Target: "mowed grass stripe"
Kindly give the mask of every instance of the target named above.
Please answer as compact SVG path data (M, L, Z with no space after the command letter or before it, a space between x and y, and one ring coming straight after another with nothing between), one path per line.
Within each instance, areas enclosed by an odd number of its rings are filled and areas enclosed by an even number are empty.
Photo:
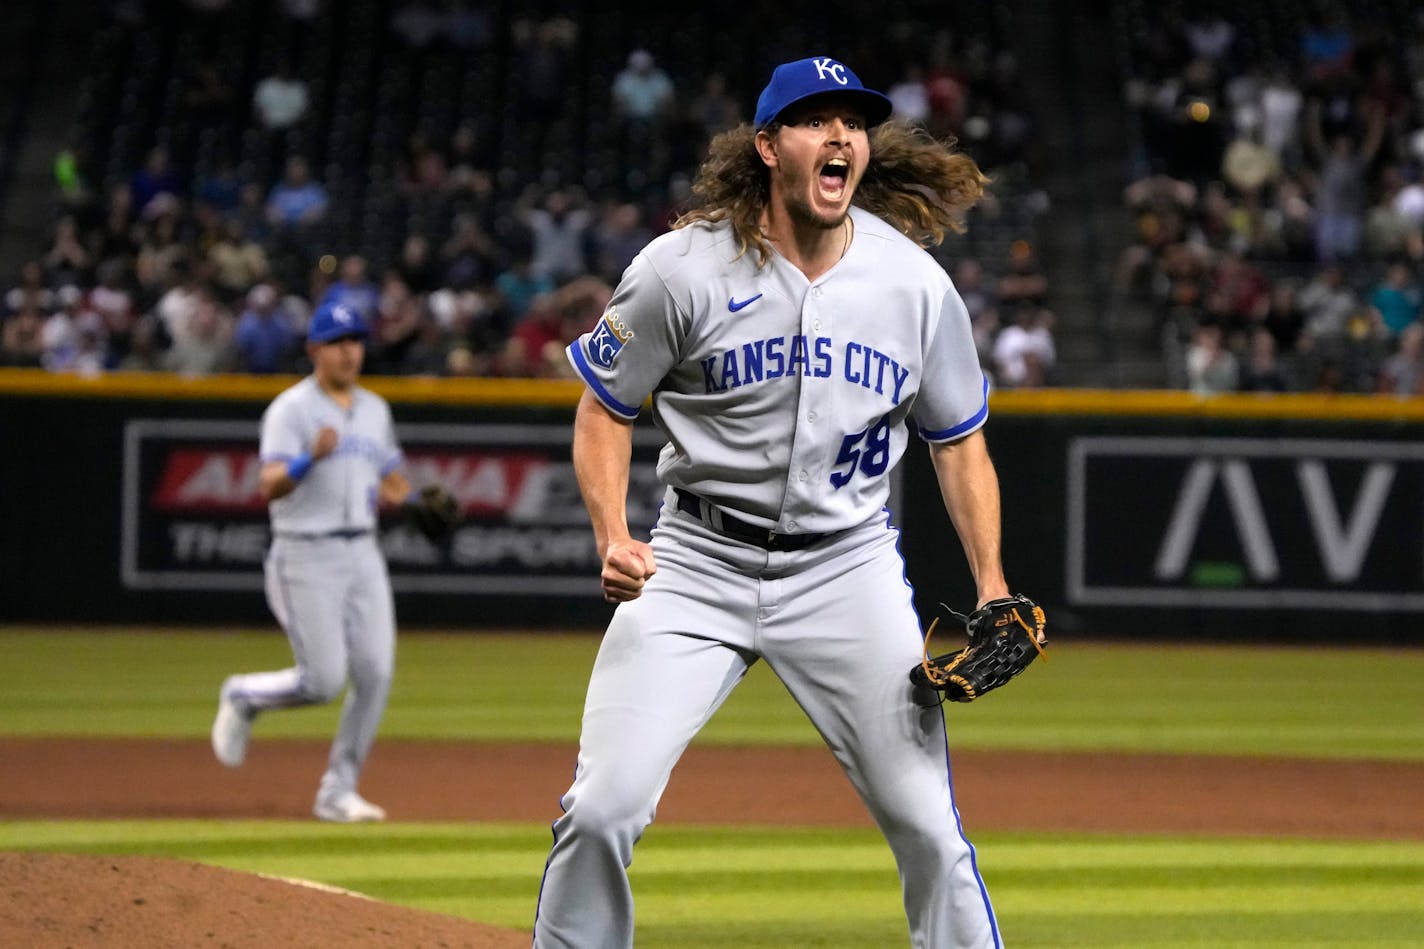
M1016 949L1222 949L1418 949L1418 915L1405 913L1313 918L1310 913L1262 915L1244 915L1220 912L1207 908L1188 914L1125 913L1087 918L1073 914L1032 915L1005 921L1006 943Z
M1007 936L1015 946L1171 947L1240 945L1263 949L1292 946L1415 946L1424 918L1417 896L1424 871L1424 844L1369 842L1102 838L1088 835L983 834L979 840L980 861ZM905 942L898 883L889 850L872 830L688 828L654 826L640 847L631 871L640 919L639 947L886 946ZM398 903L519 928L529 927L550 839L545 825L392 824L348 829L289 822L30 822L0 825L0 848L161 854L273 875L318 880Z
M1415 698L1416 683L1424 676L1424 650L1138 646L1079 642L1058 639L1047 664L1038 664L1014 682L1012 701L996 699L946 709L953 748L1247 754L1424 760L1424 705ZM6 661L0 664L0 736L110 735L203 738L210 724L221 679L233 671L285 668L291 661L286 641L274 628L239 631L46 630L9 625L0 629ZM399 641L396 678L380 738L574 741L578 735L583 690L600 638L590 634L403 633ZM769 670L759 663L699 737L699 743L820 745L820 738ZM340 703L263 717L257 728L260 738L330 738ZM565 688L530 688L530 669Z

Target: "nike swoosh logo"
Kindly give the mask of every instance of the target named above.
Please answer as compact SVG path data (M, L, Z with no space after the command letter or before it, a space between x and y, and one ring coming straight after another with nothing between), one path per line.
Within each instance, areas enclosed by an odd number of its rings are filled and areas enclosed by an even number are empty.
M743 301L736 301L735 298L729 298L728 308L730 312L736 312L748 306L763 296L763 294L759 293L756 295Z

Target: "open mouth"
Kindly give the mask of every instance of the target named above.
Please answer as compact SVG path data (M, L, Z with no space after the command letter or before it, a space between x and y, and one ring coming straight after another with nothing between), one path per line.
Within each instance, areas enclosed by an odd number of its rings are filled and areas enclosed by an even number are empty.
M818 178L820 189L824 195L832 199L840 197L846 187L849 171L849 164L844 158L834 158L824 164L820 170Z

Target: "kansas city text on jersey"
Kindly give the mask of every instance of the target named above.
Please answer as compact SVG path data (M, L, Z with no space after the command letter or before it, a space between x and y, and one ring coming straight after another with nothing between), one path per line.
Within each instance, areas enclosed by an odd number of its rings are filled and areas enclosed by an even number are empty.
M798 334L790 337L780 336L750 342L700 360L706 393L720 392L750 384L796 375L825 378L835 372L834 343L829 337L809 337ZM844 380L889 396L895 406L901 402L904 384L911 372L891 356L852 340L842 350L841 370Z

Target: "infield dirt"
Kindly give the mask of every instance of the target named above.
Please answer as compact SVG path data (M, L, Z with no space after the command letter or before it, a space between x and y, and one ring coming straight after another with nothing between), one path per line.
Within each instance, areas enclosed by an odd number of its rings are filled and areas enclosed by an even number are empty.
M956 797L966 830L1022 830L1424 840L1424 811L1417 806L1424 768L1420 763L1187 756L960 751L953 756ZM438 946L496 949L528 945L529 934L177 860L0 853L0 946L269 946L298 931L308 948ZM255 742L242 769L228 770L215 762L206 742L168 740L0 739L6 779L0 783L0 818L308 818L315 785L325 764L326 742L273 740ZM552 821L572 774L576 751L572 745L378 741L361 792L386 807L394 821ZM691 747L676 769L657 813L659 824L756 824L797 826L869 826L869 818L829 753L821 748Z

